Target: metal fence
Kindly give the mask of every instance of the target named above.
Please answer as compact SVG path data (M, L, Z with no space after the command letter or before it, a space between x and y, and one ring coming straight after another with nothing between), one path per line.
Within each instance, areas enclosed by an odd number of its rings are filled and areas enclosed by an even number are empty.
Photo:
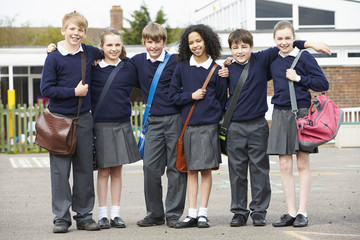
M40 99L39 104L26 106L26 104L22 105L19 104L11 107L7 105L5 107L0 100L0 153L35 153L46 152L46 150L40 147L35 144L35 124L38 118L44 110L44 104ZM136 140L140 134L142 121L143 118L144 106L142 102L134 102L132 105L132 111L131 122Z

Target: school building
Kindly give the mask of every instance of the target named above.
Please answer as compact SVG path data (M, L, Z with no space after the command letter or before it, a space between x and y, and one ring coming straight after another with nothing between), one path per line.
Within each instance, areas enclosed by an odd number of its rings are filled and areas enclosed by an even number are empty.
M324 71L330 83L328 94L341 108L360 108L360 23L358 15L360 11L360 1L350 0L304 0L300 1L292 0L215 0L194 11L195 23L202 23L213 27L220 35L223 47L223 59L231 55L228 47L227 38L230 32L237 28L244 28L250 30L254 36L254 51L274 46L272 30L278 20L288 20L294 25L298 39L324 42L328 44L332 52L331 56L320 54L310 50ZM0 96L2 103L7 104L8 100L8 89L15 89L15 104L35 104L41 96L39 89L42 69L46 56L46 46L42 47L22 47L0 48ZM126 46L129 57L145 50L143 46ZM122 25L122 9L120 12L119 6L114 6L121 17L117 18L111 17ZM177 44L167 46L167 50L174 54L177 50ZM268 95L272 95L272 85L270 81ZM271 109L266 118L271 118Z

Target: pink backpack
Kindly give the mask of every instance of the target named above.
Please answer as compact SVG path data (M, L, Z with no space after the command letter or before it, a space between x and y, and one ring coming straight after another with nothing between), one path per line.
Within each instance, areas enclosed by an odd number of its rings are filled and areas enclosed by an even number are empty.
M298 137L299 143L302 149L309 152L320 145L325 143L333 139L336 135L340 127L343 118L344 112L329 98L324 94L315 97L309 110L308 115L304 117L297 120L297 125ZM314 111L311 110L315 107Z

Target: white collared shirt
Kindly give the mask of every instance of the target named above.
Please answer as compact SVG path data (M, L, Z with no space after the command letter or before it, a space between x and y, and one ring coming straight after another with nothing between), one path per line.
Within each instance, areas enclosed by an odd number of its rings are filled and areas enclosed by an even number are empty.
M83 49L81 43L79 48L75 53L71 53L66 50L63 46L65 44L65 40L58 42L57 47L57 48L61 55L62 54L63 56L70 55L68 54L73 55L74 55L78 53L79 52L83 52Z
M104 68L110 65L113 66L117 66L121 61L119 58L118 61L115 65L106 63L104 59L103 59L99 62L99 66L102 68Z
M284 55L283 56L279 50L279 55L284 58L288 57L286 56L291 56L296 57L297 55L300 51L297 47L293 47L295 48L288 54Z
M213 60L208 54L208 59L204 62L200 64L198 64L195 60L194 56L193 54L190 58L189 65L190 63L190 66L202 67L206 69L208 69L211 65L213 61Z
M154 62L158 61L163 62L165 57L165 53L166 53L164 49L163 50L160 56L156 59L151 58L149 53L147 52L146 51L146 56L147 60L149 60L154 63Z
M244 63L243 64L239 62L234 59L233 58L232 63L236 62L237 64L245 66L243 65L246 65L249 61L249 59Z

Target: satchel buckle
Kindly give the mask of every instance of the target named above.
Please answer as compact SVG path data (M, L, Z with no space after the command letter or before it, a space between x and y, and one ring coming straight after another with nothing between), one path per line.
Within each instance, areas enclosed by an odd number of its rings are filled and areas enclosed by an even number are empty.
M222 126L221 126L219 130L219 134L220 136L224 136L224 138L227 134L228 129Z

